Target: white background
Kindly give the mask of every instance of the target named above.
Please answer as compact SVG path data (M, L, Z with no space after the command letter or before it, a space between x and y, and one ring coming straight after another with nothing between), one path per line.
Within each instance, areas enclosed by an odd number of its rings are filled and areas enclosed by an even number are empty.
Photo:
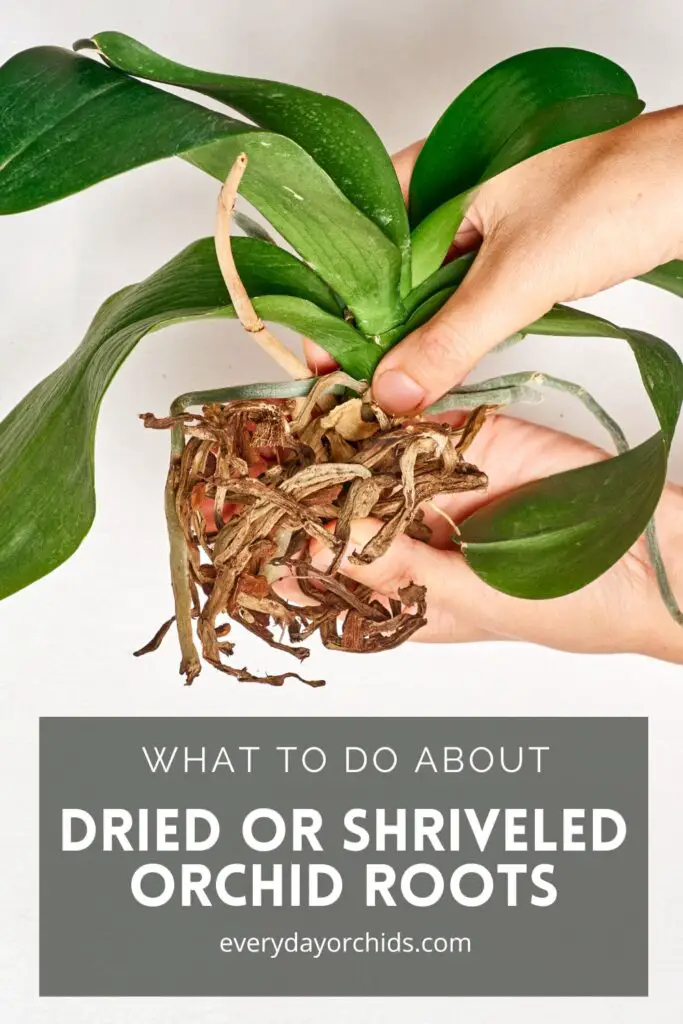
M0 610L0 762L3 840L0 849L0 1017L9 1024L32 1022L120 1024L194 1022L328 1022L450 1021L455 1014L463 1024L505 1021L670 1024L680 1021L683 998L683 893L680 779L683 775L681 669L633 657L579 657L513 644L461 647L409 647L368 660L316 652L305 666L312 676L325 675L329 686L317 693L292 684L281 690L241 686L208 669L190 690L182 687L172 640L156 655L135 662L130 655L170 612L162 504L168 437L141 429L137 414L148 409L162 414L175 394L193 388L277 378L277 373L233 325L179 326L144 340L115 381L102 408L97 445L98 518L77 556L51 576L3 604ZM460 715L649 715L652 748L651 997L647 1000L401 1000L249 1000L39 1001L37 997L37 729L38 715L432 715L452 716L455 736ZM605 53L630 71L650 109L683 101L679 0L580 0L557 2L473 0L234 0L104 0L28 0L4 11L0 59L37 43L69 46L78 37L107 29L126 31L181 62L209 69L285 80L340 95L364 110L393 150L426 133L455 94L486 67L517 51L543 45L576 45ZM4 415L29 388L71 352L103 297L150 272L193 239L211 233L216 182L179 161L149 166L53 206L3 221L0 227L1 343L0 410ZM611 341L535 339L497 358L497 367L545 369L584 382L627 426L635 442L653 425L631 358ZM645 328L683 347L683 307L679 299L630 283L585 304L625 325ZM537 414L546 422L603 439L573 406L552 400ZM244 640L242 659L254 668L264 667L264 654ZM683 448L679 431L673 478L683 480Z

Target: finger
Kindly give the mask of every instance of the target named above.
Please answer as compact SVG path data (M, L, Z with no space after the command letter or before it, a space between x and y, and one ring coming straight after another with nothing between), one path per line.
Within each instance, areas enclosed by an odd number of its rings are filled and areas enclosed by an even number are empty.
M360 583L370 587L389 597L397 597L399 589L411 583L434 587L443 577L442 553L433 551L428 545L405 536L398 536L385 554L366 565L359 565L349 560L350 555L361 550L378 531L382 524L377 519L363 519L353 522L351 539L346 549L340 568L341 572ZM318 568L326 569L334 558L330 549L314 541L311 547L313 564Z
M351 553L361 550L376 533L382 524L373 518L353 522L351 538L340 567L341 572L349 578L369 587L376 593L385 597L397 598L401 589L413 582L427 589L427 625L414 636L415 640L426 642L467 642L484 639L494 639L493 635L471 617L471 611L478 606L472 599L470 583L477 587L478 581L457 551L439 551L421 542L403 535L396 538L387 552L369 564L356 564L348 559ZM331 559L330 550L313 541L311 547L314 564L319 568L327 568Z
M458 556L453 551L446 553L432 549L426 544L403 535L396 538L387 553L368 564L356 564L350 560L350 555L361 550L378 531L382 524L378 519L354 520L351 537L338 570L345 576L372 589L385 597L397 598L399 590L412 582L427 587L431 598L437 600L444 595L444 562L451 555ZM317 603L301 591L295 578L284 574L274 585L274 590L281 596L300 604L312 604ZM328 569L334 557L334 553L318 541L312 540L310 544L312 563L316 569L324 571Z
M436 585L444 583L444 550L433 550L430 545L402 535L394 540L388 552L383 556L366 565L358 565L349 560L350 555L361 550L378 531L383 523L378 520L370 518L353 521L351 537L347 545L339 570L344 575L357 582L370 587L379 594L388 597L397 597L399 589L412 582L429 587L431 594L436 598L446 591L442 587L437 594ZM294 603L305 604L316 604L315 600L302 592L294 576L283 574L274 585L275 592ZM315 539L309 542L313 566L326 572L334 557L332 550ZM433 529L440 521L438 512L426 507L424 521ZM451 539L447 554L457 556ZM453 528L450 524L450 533L452 538ZM335 524L330 524L329 529L333 530Z
M397 536L386 553L368 564L358 564L350 560L350 555L360 551L378 531L382 524L379 520L370 518L354 521L350 540L346 548L339 570L351 579L371 588L386 597L397 598L400 590L411 583L426 587L431 601L436 604L440 603L446 598L453 600L451 573L462 560L456 551L445 552L435 549L424 543L404 535ZM320 569L328 568L333 556L330 549L314 541L311 546L313 564Z
M445 261L446 262L465 254L473 251L479 247L482 241L482 237L480 229L476 225L475 221L466 216L461 223L458 229Z
M316 376L319 376L330 372L335 369L338 365L326 351L321 346L307 338L303 338L303 344L304 356L307 364Z
M457 552L436 551L425 544L404 536L397 537L387 553L369 565L357 565L349 560L350 553L361 549L376 533L382 524L376 519L356 520L340 568L342 575L367 586L378 596L397 598L400 589L413 581L427 589L427 624L411 638L420 642L468 642L497 639L495 635L479 618L483 595L471 592L486 587L474 575ZM293 576L284 576L272 585L275 593L293 605L313 605L316 601L302 592ZM329 549L314 541L310 543L313 563L320 570L328 569L332 556Z
M405 201L408 201L409 186L414 166L420 151L424 143L424 140L419 140L395 154L392 159L397 176L399 180Z
M429 322L406 338L388 353L380 363L373 380L373 396L389 412L400 414L419 411L440 397L445 391L461 382L478 360L497 344L543 315L552 304L547 269L540 262L535 268L532 248L521 239L512 243L494 232L484 242L469 273L456 293Z

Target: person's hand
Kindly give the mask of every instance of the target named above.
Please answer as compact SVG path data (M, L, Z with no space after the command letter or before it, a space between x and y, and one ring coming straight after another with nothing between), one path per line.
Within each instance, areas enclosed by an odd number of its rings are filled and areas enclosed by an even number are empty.
M587 587L566 597L545 601L517 600L492 589L475 575L451 541L453 529L449 521L425 505L425 520L433 530L431 545L402 536L396 539L386 554L368 566L353 565L345 558L340 571L385 596L396 596L398 589L410 581L427 586L427 626L412 639L427 642L455 642L502 639L524 640L570 651L597 652L637 652L683 664L683 627L675 623L665 608L642 540L608 572ZM507 416L490 416L467 452L467 458L489 475L489 491L441 496L435 502L456 524L478 507L531 480L585 464L605 455L585 441ZM670 485L665 491L657 517L660 544L674 591L683 597L683 490ZM362 547L380 525L374 519L355 522L349 551ZM318 547L313 560L324 568L330 556ZM280 584L291 597L295 584L290 581Z
M468 251L481 244L476 260L458 291L432 320L392 349L379 364L373 380L373 397L390 412L403 413L421 410L458 383L491 348L544 314L555 303L579 299L645 272L683 254L683 107L646 115L619 128L557 147L527 160L483 184L475 195L455 241L456 251ZM405 193L421 144L417 143L396 156L395 165ZM308 355L321 372L329 368L329 359L310 346Z
M683 107L646 116L624 127L550 150L485 183L479 190L454 241L454 254L480 248L474 264L457 293L429 323L399 344L381 362L373 380L373 397L393 413L422 409L459 382L488 350L545 313L554 303L578 299L645 272L683 254ZM452 543L450 519L457 523L483 504L532 480L579 466L605 455L584 441L506 416L489 417L466 456L490 476L489 491L440 497L436 502L448 519L426 507L425 518L434 531L431 546L400 536L386 555L367 567L343 562L342 571L389 597L410 580L428 587L428 625L413 639L426 642L520 639L570 651L599 652L631 651L683 663L683 628L672 619L663 602L642 538L608 573L576 593L552 601L522 601L497 592L478 578ZM667 486L657 514L659 538L674 591L683 600L683 488ZM393 158L405 195L421 142ZM308 363L319 374L335 366L323 349L306 341ZM374 520L354 523L351 549L362 547L379 526ZM328 556L324 550L315 554L321 566Z

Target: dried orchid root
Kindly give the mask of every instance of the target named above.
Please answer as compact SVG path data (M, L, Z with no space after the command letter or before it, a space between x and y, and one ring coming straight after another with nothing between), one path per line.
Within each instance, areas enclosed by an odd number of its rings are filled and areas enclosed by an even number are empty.
M475 408L461 428L414 419L392 420L371 403L365 386L352 381L357 397L339 397L338 390L352 379L338 372L316 382L298 413L294 400L249 399L204 406L200 414L184 413L161 419L145 414L145 427L174 430L173 455L167 495L176 614L182 654L181 670L190 684L201 668L192 633L196 633L203 660L240 680L280 685L290 676L317 687L322 681L303 680L295 671L259 677L229 664L235 647L229 636L232 622L237 622L272 647L303 662L310 652L302 644L315 633L330 650L365 653L390 649L404 642L426 623L425 588L411 583L386 602L339 570L353 520L370 516L382 521L378 533L350 560L364 565L383 555L400 533L428 541L430 532L423 518L423 506L439 494L485 488L487 477L464 459L464 452L484 420L486 409ZM283 576L294 576L301 594L296 603L282 596L273 585ZM312 563L310 541L329 549L332 564L324 572ZM172 623L166 623L140 654L156 648Z

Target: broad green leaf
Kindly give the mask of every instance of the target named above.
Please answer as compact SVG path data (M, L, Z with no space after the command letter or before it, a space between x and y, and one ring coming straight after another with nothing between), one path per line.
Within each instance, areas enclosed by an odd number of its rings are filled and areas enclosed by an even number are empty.
M231 246L238 271L249 295L285 295L307 300L337 317L342 315L336 296L320 277L307 265L285 250L265 240L251 237L246 238L231 236ZM204 239L195 244L202 258L206 249L206 259L216 286L220 289L220 270L216 276L217 267L213 239ZM230 302L224 285L221 291L225 305Z
M459 95L439 120L419 153L411 181L409 210L413 227L413 285L417 284L438 267L464 215L474 187L519 162L557 145L612 128L636 117L644 109L631 79L619 66L595 53L567 48L548 48L521 53L488 70Z
M488 165L480 181L487 180L534 155L576 139L583 138L618 126L632 120L642 112L645 103L634 95L591 95L570 99L540 111L513 134Z
M7 214L28 210L62 198L112 176L156 160L183 153L236 132L240 134L253 130L243 123L131 79L93 60L56 47L37 47L14 55L0 69L0 107L4 113L0 138L0 213Z
M435 315L455 292L462 282L475 259L476 253L468 253L442 266L408 294L405 299L405 304L407 316L403 323L380 335L374 339L377 345L375 360L375 366L387 351L409 334L425 324ZM519 341L524 336L520 334L514 340ZM513 340L508 338L507 344Z
M552 598L575 591L595 579L623 556L646 528L656 508L666 477L668 453L683 402L683 364L675 351L662 340L638 330L620 328L606 320L569 307L558 306L528 328L525 333L579 336L604 336L626 340L634 352L644 384L662 429L642 445L608 460L529 484L475 512L461 526L464 556L476 573L497 589L522 598Z
M78 49L94 46L108 63L130 75L156 82L186 88L214 98L247 117L263 128L289 137L305 149L329 175L352 203L379 226L398 247L404 250L409 244L408 218L400 186L389 155L375 130L361 113L344 101L306 89L273 81L207 72L182 65L164 57L127 35L112 31L99 33L74 45Z
M658 433L643 444L617 457L579 469L555 475L520 488L508 496L481 509L462 524L460 541L465 558L478 576L495 588L513 596L530 599L545 599L562 596L583 587L607 571L638 539L654 512L665 481L667 449L662 434Z
M312 302L284 295L265 295L254 299L254 307L262 319L283 325L316 342L329 353L342 369L358 380L369 380L375 367L377 346L366 338L347 322L322 310ZM220 315L235 316L231 307Z
M411 279L413 291L440 268L464 217L473 192L465 192L440 206L417 225L411 236L412 253L411 266Z
M468 253L454 259L440 267L426 278L405 297L405 309L410 316L418 306L433 295L446 289L451 288L451 295L462 282L475 259L476 253Z
M0 107L3 111L3 131L0 140L0 213L20 212L62 198L118 173L171 155L182 156L222 181L240 152L246 151L251 160L242 184L243 193L339 294L356 316L361 327L371 334L386 330L403 319L398 295L401 260L399 249L345 197L332 180L298 144L283 136L265 132L129 77L94 60L57 48L43 47L21 52L0 68Z
M405 298L406 318L402 323L375 338L374 359L373 370L387 351L409 334L428 322L454 293L474 261L475 254L469 253L448 263L435 272L418 287L412 290Z
M415 225L443 203L476 185L488 176L503 169L499 157L511 145L509 166L548 147L598 131L630 119L642 110L635 85L625 71L608 59L587 51L569 48L542 48L518 54L489 69L472 83L453 101L432 130L419 155L411 178L410 201L411 222ZM512 141L526 136L528 142L518 150ZM619 97L627 101L620 108Z
M665 264L659 266L636 279L671 292L679 297L683 297L683 260L673 260Z
M408 318L404 323L380 336L376 340L376 348L375 365L377 365L386 352L409 334L422 326L436 314L455 291L455 287L451 286L440 290L426 298L413 310Z
M355 315L360 328L368 335L379 334L400 322L405 317L399 291L401 260L399 251L377 227L348 202L329 178L296 143L282 136L254 132L242 137L229 137L186 154L185 159L219 180L223 179L239 154L244 151L250 160L240 191L295 248L344 301Z
M34 388L0 424L0 522L3 528L0 549L0 599L46 575L69 557L87 534L95 513L93 449L99 405L118 368L146 333L183 320L234 315L216 260L212 238L195 243L141 283L125 288L104 302L80 346L69 359ZM312 298L328 299L314 275L287 253L251 239L234 239L235 260L246 287L255 296L267 287L270 293L253 299L260 316L305 332L331 350L347 342L351 361L361 362L362 350L372 347L348 323L313 304ZM296 295L276 294L292 290Z

